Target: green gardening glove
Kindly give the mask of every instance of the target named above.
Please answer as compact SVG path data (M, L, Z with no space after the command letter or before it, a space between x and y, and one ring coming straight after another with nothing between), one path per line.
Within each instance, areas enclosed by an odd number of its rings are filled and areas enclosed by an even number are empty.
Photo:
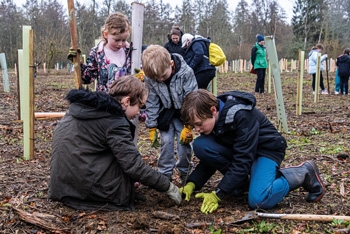
M209 193L199 193L195 195L195 198L202 198L204 199L200 211L205 214L211 213L217 209L218 207L218 203L220 200L217 196L214 190L213 192Z
M151 138L149 138L151 142L151 146L155 148L157 148L161 145L160 144L158 140L158 137L157 128L153 127L155 128L150 128L149 131L150 136L149 137Z
M188 182L185 186L180 188L180 193L185 195L185 199L186 201L190 201L190 198L195 188L195 184L192 182Z

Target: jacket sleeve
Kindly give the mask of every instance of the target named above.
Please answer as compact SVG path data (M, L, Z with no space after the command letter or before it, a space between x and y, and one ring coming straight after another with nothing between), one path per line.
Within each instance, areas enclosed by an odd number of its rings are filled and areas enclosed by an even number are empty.
M315 51L311 53L310 60L312 60L316 65L317 61L317 58L318 52Z
M98 63L96 58L97 56L97 47L93 47L95 48L92 48L89 54L89 56L86 60L86 65L82 63L81 66L81 73L82 79L84 84L89 84L93 82L94 80L98 78Z
M233 144L233 159L227 171L218 186L222 190L226 193L229 194L242 185L249 174L257 151L259 134L259 123L253 115L252 111L241 110L236 113L234 120L236 124L235 134L235 138Z
M254 67L254 63L256 59L256 50L257 50L256 46L253 46L251 52L251 63Z
M145 83L148 84L149 89L149 93L148 97L146 101L146 108L145 113L146 111L147 118L145 122L146 127L149 128L157 127L157 119L158 119L161 106L160 103L160 98L157 94L152 85L150 85L150 81L148 77L145 78Z
M214 168L209 167L204 164L200 162L199 163L195 169L189 176L187 180L187 182L193 182L195 185L195 190L200 190L204 185L216 171Z
M191 49L193 50L194 54L193 58L190 63L189 66L195 71L197 67L201 64L204 58L205 53L204 46L203 47L204 41L203 43L199 41L200 42L193 42L192 48Z
M111 126L107 133L107 143L111 149L118 163L122 169L125 174L130 178L135 181L139 181L143 184L150 187L155 189L161 192L165 192L169 187L170 183L167 177L156 171L142 160L142 158L140 154L135 146L131 136L130 127L126 120L125 123L120 123L120 121L118 125Z
M182 98L185 98L189 93L194 91L198 89L198 86L196 78L192 69L188 69L187 76L183 85L184 91L184 97ZM182 102L181 105L182 107Z

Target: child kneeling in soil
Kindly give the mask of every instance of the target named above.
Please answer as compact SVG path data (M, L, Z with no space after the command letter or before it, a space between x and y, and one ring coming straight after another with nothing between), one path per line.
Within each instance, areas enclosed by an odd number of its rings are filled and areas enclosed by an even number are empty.
M104 210L132 210L135 194L135 180L166 194L179 205L181 201L181 195L178 188L165 176L154 170L143 161L133 141L134 125L129 121L138 115L141 107L145 104L148 94L145 84L133 76L124 76L116 80L110 87L108 94L104 92L91 92L87 90L71 90L66 97L70 104L68 111L58 124L53 135L51 167L49 194L50 199L59 201L72 208L87 210L97 209Z
M210 213L217 209L219 201L226 196L236 196L248 191L248 198L249 206L253 209L259 208L264 209L272 208L284 198L291 191L303 186L309 192L306 198L307 202L315 202L320 200L326 191L320 177L316 164L310 160L296 166L280 169L280 165L285 155L286 141L264 114L255 108L256 100L253 94L236 91L231 91L216 97L206 90L200 89L187 95L184 100L181 111L181 116L185 124L192 125L201 135L194 140L193 145L194 154L201 160L189 177L185 186L179 190L186 195L185 201L189 201L194 190L200 190L209 179L217 170L221 172L223 176L215 191L208 193L198 193L195 197L204 199L201 208L202 213Z

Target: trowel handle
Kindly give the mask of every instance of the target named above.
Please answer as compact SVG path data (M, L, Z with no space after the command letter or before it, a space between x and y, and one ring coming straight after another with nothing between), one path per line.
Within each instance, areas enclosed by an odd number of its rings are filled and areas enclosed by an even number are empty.
M266 218L271 218L289 220L296 220L313 221L332 222L333 220L337 220L350 221L350 216L346 216L328 215L323 215L303 214L272 214L257 212L257 216L259 217Z

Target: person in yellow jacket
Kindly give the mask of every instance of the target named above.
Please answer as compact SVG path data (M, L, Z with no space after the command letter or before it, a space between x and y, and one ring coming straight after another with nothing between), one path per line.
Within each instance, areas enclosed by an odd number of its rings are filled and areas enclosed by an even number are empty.
M184 125L180 117L180 112L183 101L187 94L198 89L197 82L193 71L186 63L182 56L176 53L170 54L164 47L157 45L150 45L142 54L142 64L145 75L144 80L149 89L149 95L146 102L146 113L147 117L145 123L150 132L150 141L154 147L159 147L157 129L160 131L161 149L158 161L158 171L165 175L172 181L173 170L176 166L180 173L181 181L183 184L194 163L191 162L192 150L190 143L193 140L192 127ZM174 149L176 144L177 149L176 154ZM177 160L174 159L177 153ZM175 145L175 137L177 141Z

